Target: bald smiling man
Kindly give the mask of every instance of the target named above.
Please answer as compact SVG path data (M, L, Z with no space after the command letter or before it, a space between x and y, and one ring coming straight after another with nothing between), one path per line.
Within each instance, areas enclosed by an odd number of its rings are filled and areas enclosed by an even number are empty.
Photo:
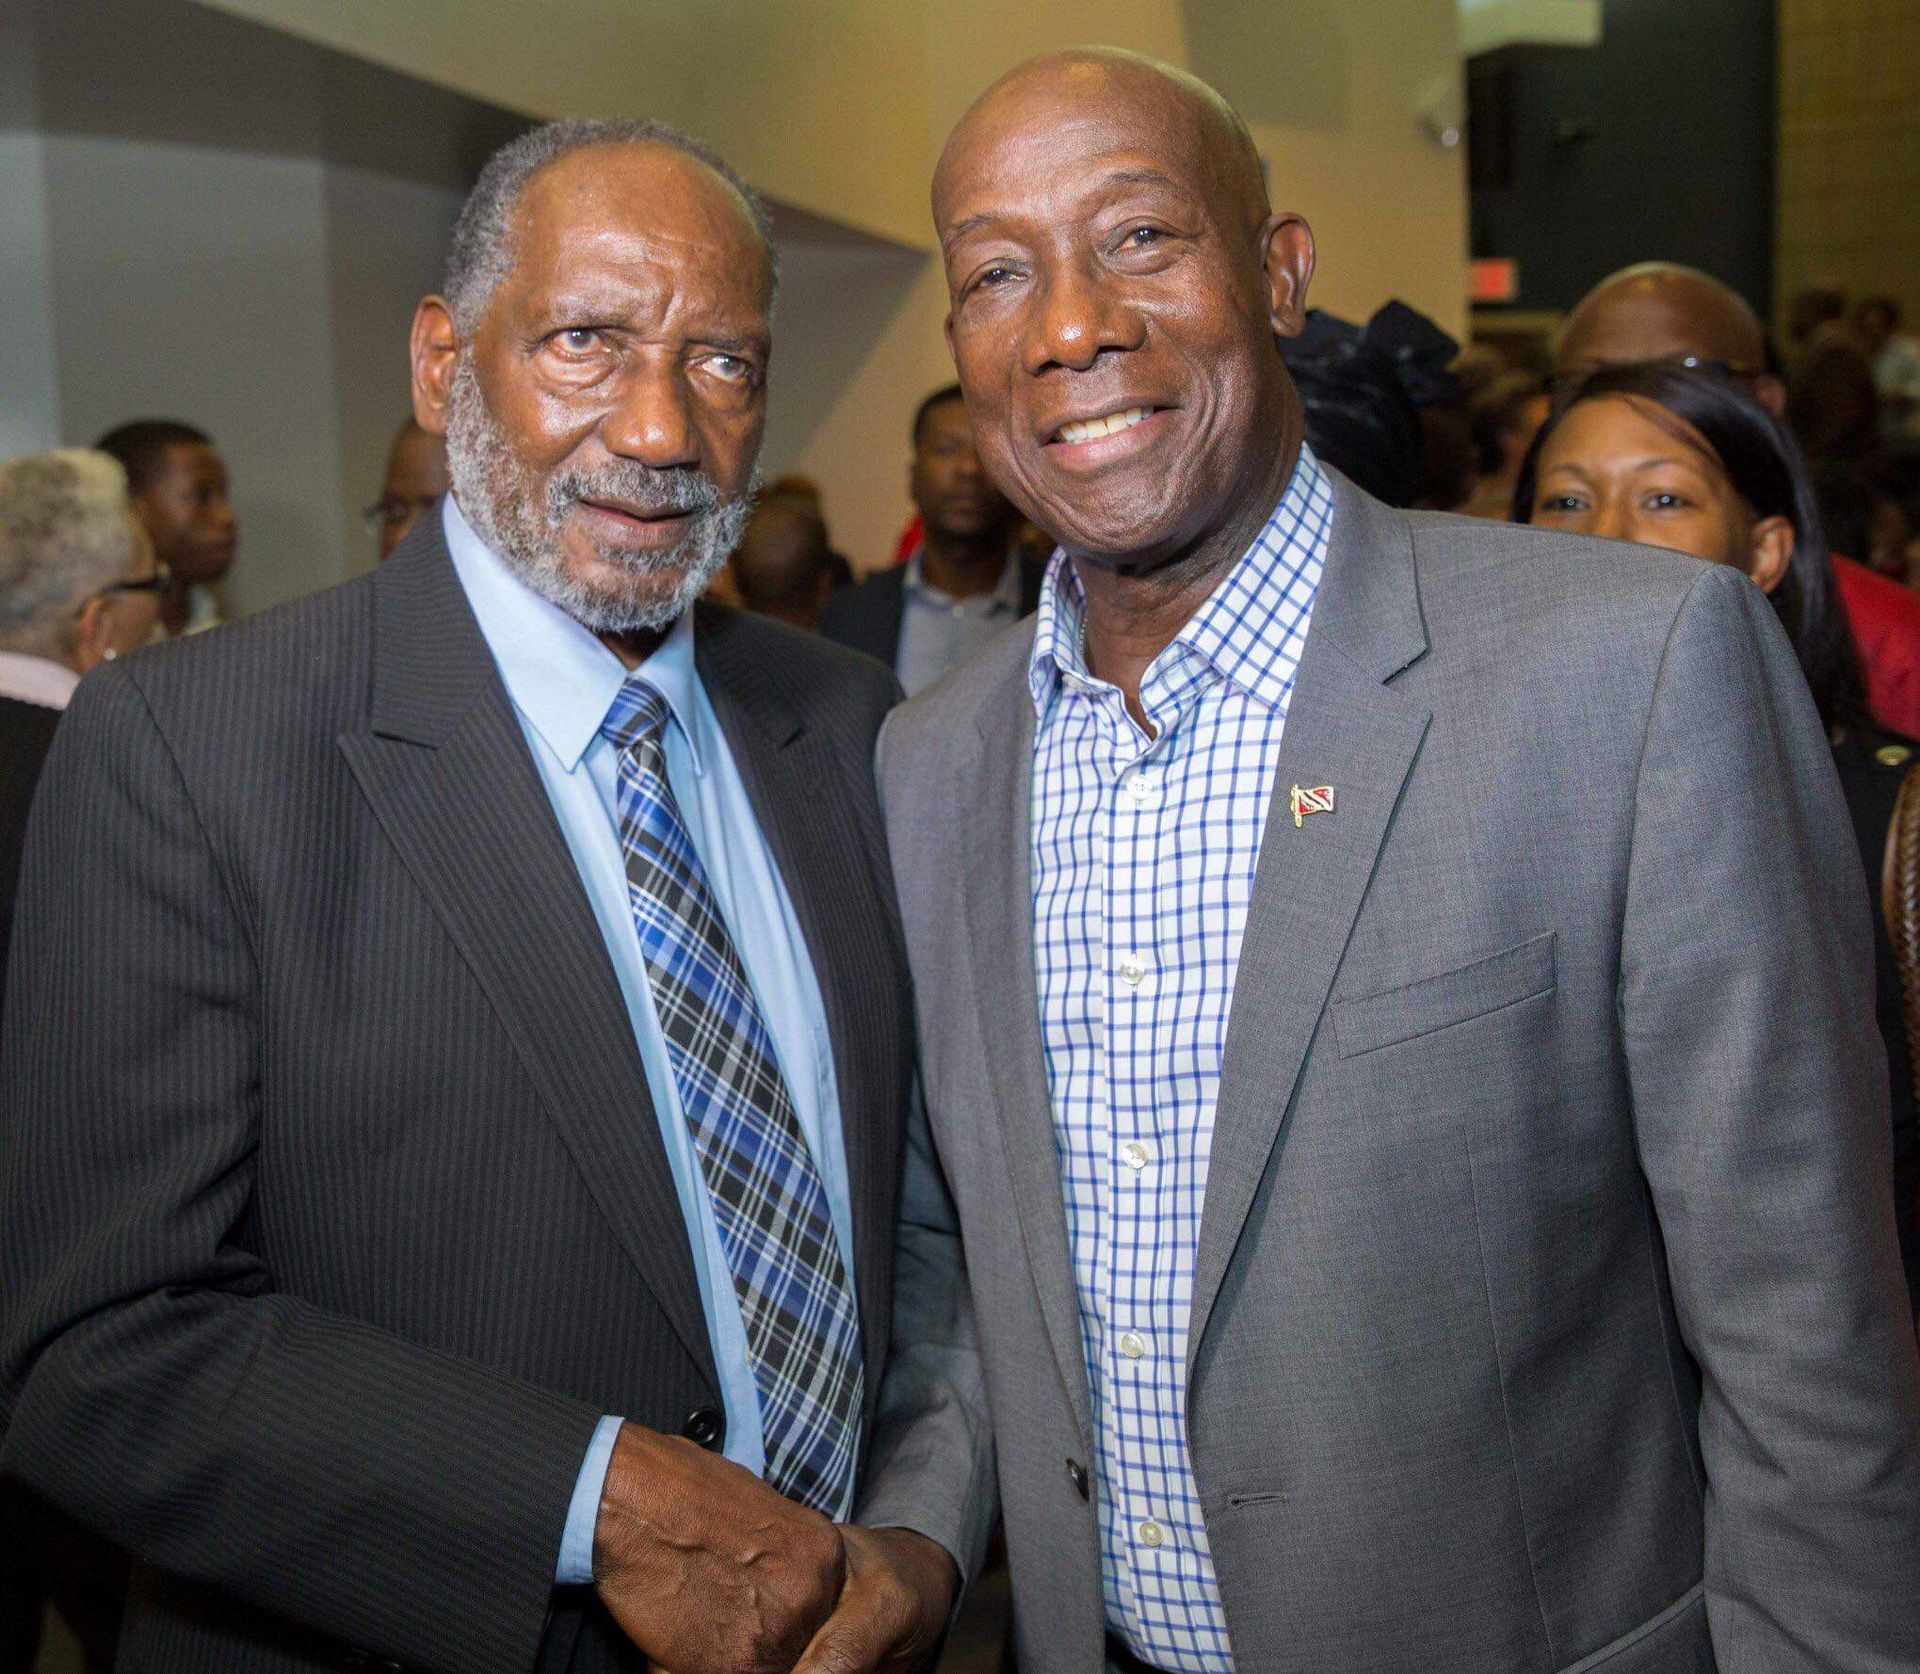
M1060 543L1035 615L887 721L877 759L920 1027L927 1125L954 1207L909 1195L920 1260L967 1273L972 1316L898 1325L862 1517L928 1534L970 1570L993 1514L976 1438L993 1431L1023 1674L1223 1674L1882 1671L1920 1668L1920 1380L1891 1219L1885 1079L1870 1000L1866 898L1817 717L1764 598L1733 570L1578 537L1386 508L1314 459L1277 343L1301 328L1315 245L1300 217L1271 209L1247 129L1210 88L1148 59L1086 50L1023 64L984 94L947 141L932 194L951 302L947 331L984 465L1017 507Z

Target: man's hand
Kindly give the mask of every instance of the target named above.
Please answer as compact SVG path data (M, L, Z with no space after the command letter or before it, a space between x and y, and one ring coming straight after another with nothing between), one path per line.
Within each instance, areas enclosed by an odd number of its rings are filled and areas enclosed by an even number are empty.
M947 1625L959 1583L959 1572L951 1556L937 1543L913 1531L899 1528L867 1529L849 1525L839 1530L845 1544L847 1579L837 1609L808 1646L793 1674L911 1674L931 1658Z
M680 1438L625 1424L619 1432L603 1489L594 1538L594 1576L598 1594L628 1637L653 1663L681 1674L786 1674L841 1595L848 1565L840 1533L827 1519L780 1496L751 1473Z

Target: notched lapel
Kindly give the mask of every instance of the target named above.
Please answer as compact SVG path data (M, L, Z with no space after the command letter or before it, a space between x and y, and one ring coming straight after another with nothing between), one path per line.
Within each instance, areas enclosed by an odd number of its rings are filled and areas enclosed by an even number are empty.
M1255 1195L1272 1155L1399 799L1431 719L1428 710L1385 683L1425 650L1409 534L1403 520L1336 477L1334 535L1289 711L1242 942L1225 1045L1198 1249L1188 1344L1189 1375ZM1289 791L1293 785L1334 787L1333 810L1294 821Z
M378 820L490 1001L596 1202L698 1366L714 1379L710 1343L680 1206L618 982L565 840L434 521L434 550L402 551L382 570L376 589L372 723L368 731L343 734L338 743Z
M1089 1447L1092 1433L1091 1405L1039 1014L1033 938L1030 815L1034 719L1022 662L1006 690L983 707L980 733L957 753L954 806L963 813L966 914L982 1038L991 1073L993 1098L1027 1256L1061 1379Z

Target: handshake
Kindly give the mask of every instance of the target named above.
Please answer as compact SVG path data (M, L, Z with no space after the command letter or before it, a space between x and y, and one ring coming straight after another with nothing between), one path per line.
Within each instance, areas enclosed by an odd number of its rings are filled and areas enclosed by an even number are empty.
M954 1561L939 1544L911 1530L843 1527L779 1495L748 1471L681 1438L626 1424L619 1433L603 1490L594 1537L594 1587L623 1631L656 1668L685 1674L908 1674L929 1660L945 1628L960 1580Z

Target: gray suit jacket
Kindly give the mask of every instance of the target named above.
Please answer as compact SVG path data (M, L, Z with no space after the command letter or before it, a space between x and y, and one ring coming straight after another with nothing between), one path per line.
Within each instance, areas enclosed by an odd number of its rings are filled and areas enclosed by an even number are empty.
M1191 1452L1236 1657L1243 1674L1759 1671L1920 1669L1920 1382L1894 1243L1882 1050L1874 1029L1865 897L1828 749L1786 642L1760 593L1735 572L1639 549L1384 507L1340 482L1328 561L1287 725L1236 984L1198 1253L1188 1372ZM1096 1510L1075 1479L1092 1454L1090 1406L1035 998L1028 812L1033 727L1025 624L891 720L882 737L882 793L913 971L931 1132L951 1187L977 1328L947 1320L933 1349L902 1319L896 1354L921 1357L891 1414L865 1511L975 1551L982 1499L957 1408L983 1372L1011 1554L1022 1674L1088 1674L1103 1658ZM1335 786L1336 811L1295 825L1283 802L1290 784Z
M85 681L58 733L35 804L21 889L0 1079L0 1465L137 1556L121 1664L143 1670L280 1674L387 1662L455 1674L638 1668L591 1589L552 1587L561 1529L590 1433L602 1412L718 1443L721 1401L685 1225L616 974L522 732L432 518L375 574L233 628L127 659ZM906 975L872 776L873 739L898 687L877 665L763 619L720 610L701 618L695 658L795 908L822 991L840 1093L865 1348L884 1355L911 1045Z

